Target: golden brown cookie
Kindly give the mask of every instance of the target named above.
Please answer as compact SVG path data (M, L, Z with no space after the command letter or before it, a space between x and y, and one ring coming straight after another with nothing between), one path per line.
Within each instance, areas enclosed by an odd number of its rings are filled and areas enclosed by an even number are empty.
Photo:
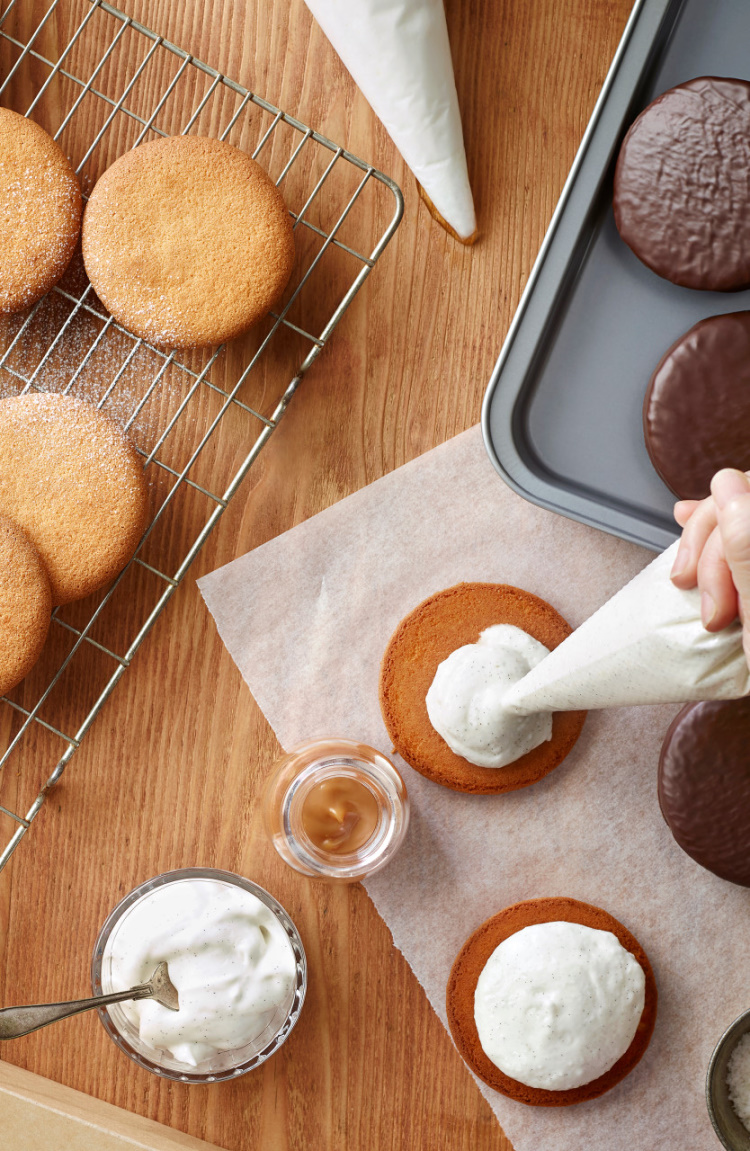
M50 578L53 603L60 604L86 596L111 580L131 557L145 526L147 491L142 466L133 445L109 417L81 400L55 393L32 394L0 399L0 509L25 531L38 550Z
M0 108L0 267L0 313L14 313L36 302L61 278L74 252L80 231L82 201L79 185L69 161L56 142L36 123L10 110Z
M552 650L572 632L570 626L548 603L533 594L511 586L485 583L461 583L427 598L402 620L388 644L380 670L380 703L385 724L396 751L417 771L436 782L458 791L489 794L511 791L537 782L561 763L575 744L585 721L586 711L554 713L552 738L503 768L480 767L455 754L429 722L425 699L439 664L460 646L477 642L483 630L498 623L517 626Z
M25 534L7 517L0 515L0 696L7 692L24 678L39 658L48 630L52 605L50 585L46 570L35 547Z
M596 1098L612 1088L634 1069L648 1047L655 1024L657 1005L657 990L652 968L643 949L635 938L620 922L601 908L567 897L551 897L524 901L507 907L483 923L465 943L453 965L446 990L446 1004L450 1031L460 1054L477 1076L494 1089L520 1102L534 1106L566 1106ZM596 929L612 932L624 948L631 953L642 967L645 977L645 1002L638 1028L629 1048L606 1073L579 1087L559 1091L530 1087L504 1074L488 1057L481 1046L474 1016L474 999L478 979L488 960L500 943L522 929L533 924L562 921L577 923Z
M282 197L264 170L248 154L220 140L197 137L174 137L142 145L118 159L97 182L88 203L83 222L83 257L88 277L102 302L122 325L153 344L181 348L215 345L240 335L272 309L288 282L294 259L292 222Z

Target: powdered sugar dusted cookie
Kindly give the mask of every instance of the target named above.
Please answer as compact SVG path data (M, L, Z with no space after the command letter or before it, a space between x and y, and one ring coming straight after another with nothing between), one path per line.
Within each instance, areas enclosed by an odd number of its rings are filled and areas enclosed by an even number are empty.
M148 493L141 463L133 445L110 418L82 400L56 393L27 394L0 400L0 510L22 528L37 548L49 576L55 605L84 597L113 579L132 555L145 526Z
M287 285L295 255L291 220L281 195L264 170L248 154L220 140L197 137L174 137L140 146L117 160L97 182L87 205L83 227L83 255L87 274L104 305L125 328L156 345L184 348L214 345L242 334L271 309Z
M79 186L70 163L56 142L36 123L12 111L0 107L0 290L0 313L11 313L19 311L40 299L63 275L74 252L80 231L82 201Z
M0 514L0 695L4 694L23 679L37 661L48 631L51 609L51 592L46 570L37 551L29 539L12 521Z

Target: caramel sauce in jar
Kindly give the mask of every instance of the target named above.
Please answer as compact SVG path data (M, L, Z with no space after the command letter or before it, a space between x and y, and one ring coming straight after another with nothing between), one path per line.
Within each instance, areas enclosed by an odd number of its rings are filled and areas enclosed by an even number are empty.
M315 740L298 745L277 762L266 786L263 803L265 826L279 855L294 869L310 877L342 882L353 882L364 878L385 865L399 847L406 832L409 816L408 796L402 778L392 763L376 749L351 740Z
M322 850L336 852L357 851L370 839L378 823L380 807L376 796L368 786L354 778L332 776L314 785L308 793L302 805L301 814L302 827L310 841Z

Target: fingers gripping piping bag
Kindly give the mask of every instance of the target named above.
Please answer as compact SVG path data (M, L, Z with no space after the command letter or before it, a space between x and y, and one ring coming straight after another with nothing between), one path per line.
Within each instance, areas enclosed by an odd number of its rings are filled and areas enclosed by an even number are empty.
M504 695L503 707L520 716L542 711L561 711L647 704L736 699L750 694L750 669L743 653L741 624L737 620L718 633L707 633L701 622L699 589L686 591L676 588L669 578L678 546L678 540L628 583Z

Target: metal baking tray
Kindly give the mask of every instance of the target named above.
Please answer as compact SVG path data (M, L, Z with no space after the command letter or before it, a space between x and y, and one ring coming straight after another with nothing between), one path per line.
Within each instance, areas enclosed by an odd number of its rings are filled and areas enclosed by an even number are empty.
M644 267L617 235L612 212L612 177L619 144L632 120L658 93L701 74L750 78L750 2L746 0L637 0L487 389L482 416L485 443L492 462L508 484L531 502L659 551L678 535L671 513L674 498L653 469L643 442L642 409L645 388L660 357L681 334L705 316L750 308L750 291L731 293L698 292L670 284Z

